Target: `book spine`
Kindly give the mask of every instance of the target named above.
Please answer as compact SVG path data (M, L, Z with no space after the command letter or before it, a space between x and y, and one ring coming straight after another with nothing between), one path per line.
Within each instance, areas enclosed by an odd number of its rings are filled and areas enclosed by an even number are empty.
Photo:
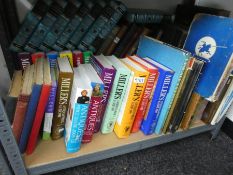
M95 125L96 125L97 116L101 101L102 97L92 96L91 99L89 108L87 117L84 129L84 133L82 139L82 143L87 143L91 142L93 134L94 134Z
M67 113L68 106L70 98L71 91L73 80L73 73L68 73L60 72L59 74L57 91L56 98L55 108L52 126L52 132L51 136L53 140L56 140L62 137L64 133L64 128L65 120Z
M70 63L71 67L73 67L73 53L70 51L63 51L65 52L60 52L59 57L62 58L68 58Z
M145 23L143 24L152 23L158 23L156 24L160 23L165 20L166 21L172 22L174 20L174 16L172 15L168 15L152 13L149 14L145 12L145 13L141 14L143 13L128 13L126 18L129 22L140 23Z
M91 51L86 51L84 52L83 53L83 60L81 64L85 64L90 63L90 59L93 54Z
M51 86L52 85L43 85L42 88L39 100L36 111L34 119L32 126L32 128L29 137L26 150L26 154L32 154L36 146L37 141L41 125L44 115L44 114L48 100L50 92Z
M52 123L54 112L54 110L56 98L57 85L56 84L52 86L50 92L49 98L45 112L44 120L43 133L42 139L44 140L48 140L51 139L51 133Z
M77 67L81 64L83 64L83 53L80 51L73 51L73 67Z
M104 115L103 120L101 127L101 131L104 135L105 134L112 132L118 115L120 110L121 105L123 100L124 95L126 91L130 75L130 71L127 71L122 69L118 69L117 71L113 85L112 91L110 96L109 101L106 107L106 110Z
M12 125L12 130L14 135L17 142L19 142L23 126L25 116L27 109L28 103L30 96L23 95L19 95L16 106L14 117Z
M29 135L31 130L35 115L41 91L41 85L34 85L32 91L28 105L27 109L23 126L19 143L19 148L21 153L23 153L25 152L28 141Z
M129 94L127 101L126 106L124 110L123 115L118 117L117 121L114 128L114 131L119 138L125 138L129 136L130 134L134 119L143 93L148 76L149 75L145 73L135 72Z
M45 58L45 53L43 52L36 52L38 53L31 54L31 59L33 64L37 62L35 61L39 58Z
M20 65L20 69L23 70L27 67L27 66L32 64L31 56L30 53L26 52L21 52L20 54L19 52L17 58Z
M50 68L56 68L57 67L57 63L58 53L53 51L52 52L48 52L47 54L47 58L48 58L50 64Z
M66 131L66 135L65 140L66 146L66 150L68 153L72 153L76 152L80 149L83 136L85 124L86 122L88 110L89 104L80 104L76 103L74 108L74 112L72 118L72 125L68 135Z
M158 76L158 72L154 73L150 73L147 81L145 90L143 94L142 99L139 105L135 118L132 128L131 132L135 132L139 131L144 115L145 115L147 106L152 97L152 92L156 85Z
M164 75L160 74L161 78L162 81L159 81L158 88L155 89L154 97L153 98L151 104L154 104L150 108L142 123L141 128L142 132L146 135L152 134L154 132L157 122L167 94L169 90L173 75L174 74L165 73Z

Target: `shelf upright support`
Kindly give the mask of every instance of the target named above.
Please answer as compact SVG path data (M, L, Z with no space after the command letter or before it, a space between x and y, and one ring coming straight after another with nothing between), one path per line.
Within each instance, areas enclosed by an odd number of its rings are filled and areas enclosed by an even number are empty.
M3 153L0 145L0 174L3 175L12 175L12 173L9 166L7 162L7 158L6 160L4 153Z
M27 175L27 172L20 152L18 148L18 146L12 132L8 118L1 98L0 99L0 140L5 151L7 157L10 163L12 169L15 175Z
M211 140L217 139L215 138L217 137L224 122L226 118L226 115L224 115L221 120L217 123L216 122L215 127L211 132L212 135Z

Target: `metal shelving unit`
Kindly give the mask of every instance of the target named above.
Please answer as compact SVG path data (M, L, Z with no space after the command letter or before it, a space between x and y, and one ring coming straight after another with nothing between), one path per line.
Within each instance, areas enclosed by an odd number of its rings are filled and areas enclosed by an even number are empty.
M41 174L59 170L84 164L120 155L166 143L176 140L182 139L191 136L205 132L211 132L213 137L211 138L215 138L224 120L224 119L215 126L207 125L200 121L192 125L190 129L186 131L179 131L173 134L157 135L154 134L149 136L145 136L140 132L132 134L126 139L118 139L114 133L109 134L105 135L99 133L95 135L92 142L88 144L83 144L81 149L79 152L71 154L66 153L65 149L64 140L62 139L55 141L40 141L36 149L32 155L21 155L12 133L3 105L0 99L0 139L2 143L10 163L13 171L16 175L37 174Z
M12 173L9 166L7 162L7 160L4 154L0 148L0 174L3 175L11 175Z

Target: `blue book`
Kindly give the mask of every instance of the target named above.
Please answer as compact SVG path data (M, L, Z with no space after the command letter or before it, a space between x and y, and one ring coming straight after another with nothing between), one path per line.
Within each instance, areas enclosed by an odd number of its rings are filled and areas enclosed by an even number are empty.
M92 91L91 81L85 76L85 70L79 67L74 69L74 75L73 86L72 88L70 102L66 120L65 129L65 139L66 151L69 153L77 152L80 148L84 131L84 129L88 113L89 104L91 99Z
M140 40L137 55L142 58L148 57L161 64L171 69L175 72L170 86L170 90L168 93L163 105L156 127L156 133L161 133L161 129L162 129L170 109L172 104L178 87L182 76L184 72L187 62L190 58L190 53L168 45L155 39L153 39L149 37L144 36L140 38Z
M213 102L217 100L222 90L233 67L233 59L232 55L233 49L233 19L231 18L210 15L204 14L198 14L194 19L190 28L184 47L184 49L190 52L198 58L206 61L201 74L195 90L200 95L208 100Z
M142 132L146 135L148 135L154 133L155 128L158 121L161 110L163 106L163 104L169 91L172 80L174 73L174 71L161 64L146 57L146 58L143 59L158 69L159 75L158 79L153 91L154 91L154 94L151 101L148 104L146 113L142 122L141 129Z
M48 52L46 55L48 60L49 60L50 66L52 68L56 68L58 55L58 52L54 51L50 51L52 52Z
M19 142L19 148L21 153L23 153L25 152L28 140L28 138L30 134L36 111L40 96L43 83L43 65L44 59L37 59L35 64L34 73L28 81L33 81L35 82L32 88L32 91L28 105L24 121L20 139ZM40 75L42 76L39 76Z

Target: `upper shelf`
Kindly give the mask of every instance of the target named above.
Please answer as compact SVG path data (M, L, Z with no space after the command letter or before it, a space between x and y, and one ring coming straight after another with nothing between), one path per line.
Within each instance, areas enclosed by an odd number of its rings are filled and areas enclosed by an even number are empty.
M26 166L30 174L40 174L58 170L63 169L70 167L92 162L131 152L139 150L183 138L203 132L212 130L215 126L205 125L203 122L199 121L186 131L180 131L173 134L159 135L155 135L155 134L147 136L140 132L132 134L126 139L118 139L114 133L104 135L100 133L94 135L92 143L87 144L83 144L80 151L76 153L70 154L66 153L64 142L64 138L56 141L40 141L36 149L33 154L29 156L25 155L24 158Z

